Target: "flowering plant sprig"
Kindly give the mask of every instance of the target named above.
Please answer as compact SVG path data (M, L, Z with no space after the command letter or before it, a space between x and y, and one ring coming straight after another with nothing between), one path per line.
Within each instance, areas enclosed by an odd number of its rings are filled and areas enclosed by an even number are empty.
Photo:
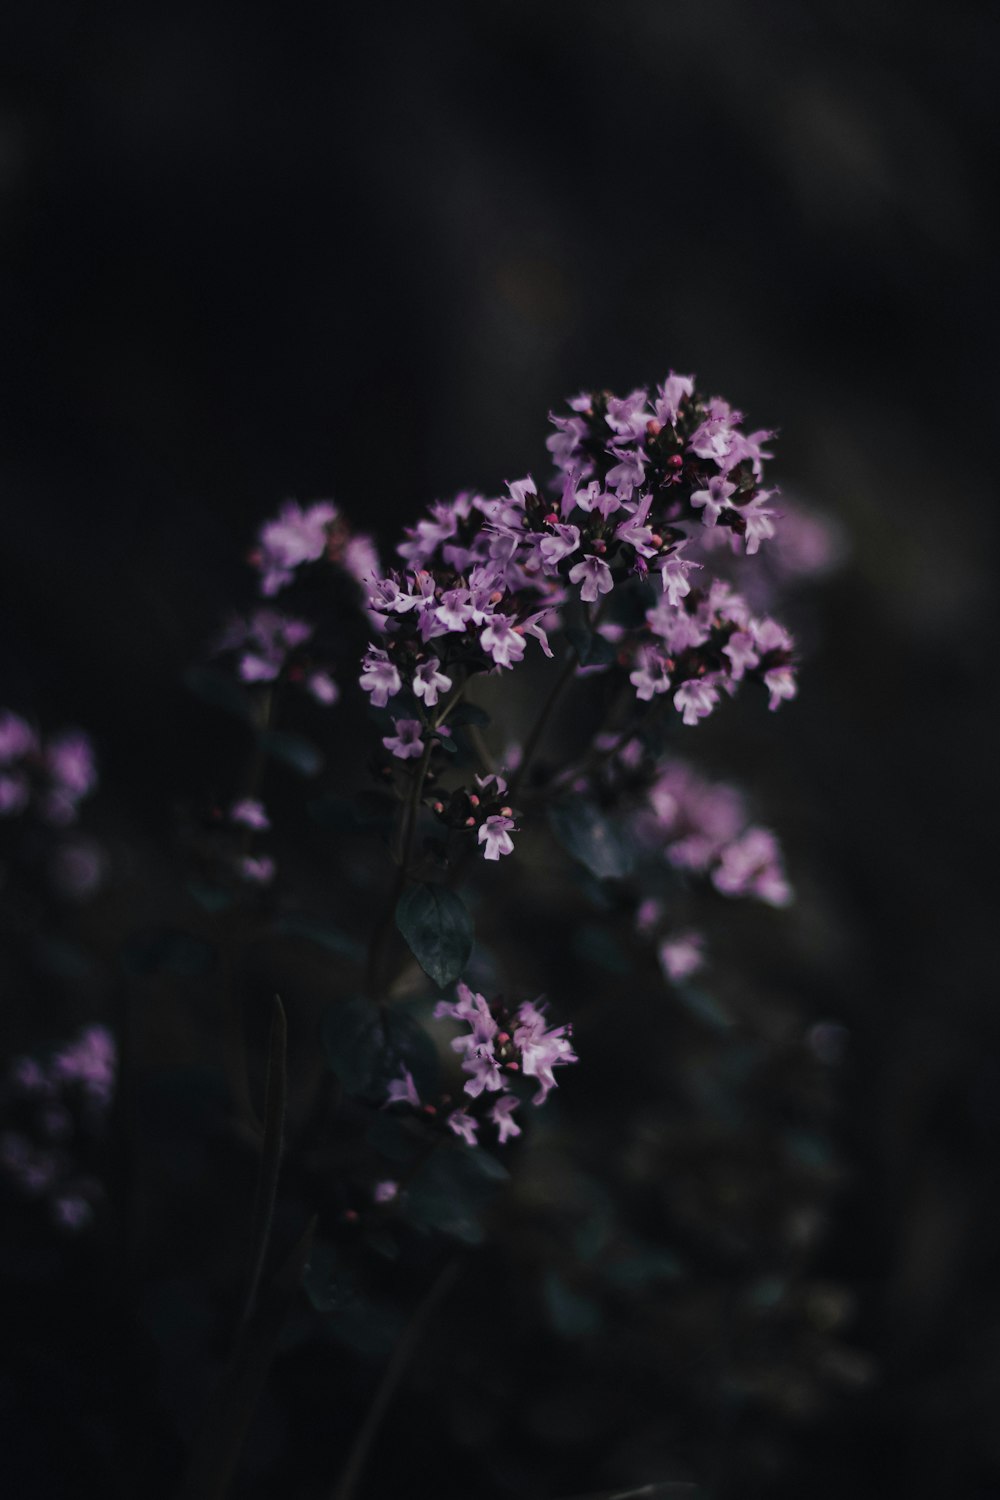
M752 563L781 523L763 476L773 430L744 431L742 413L697 389L694 377L672 373L654 390L582 392L558 415L548 445L556 470L545 487L529 476L508 483L499 497L464 490L452 502L438 502L404 535L395 565L383 571L369 539L354 535L332 502L288 503L260 529L251 558L264 604L230 624L217 649L234 657L239 681L264 695L259 723L270 746L274 706L284 683L298 683L326 707L341 693L312 619L275 601L331 566L358 586L371 629L358 680L380 724L374 748L377 777L399 806L391 849L397 871L390 897L371 939L365 985L370 1002L383 1006L400 974L391 949L397 921L410 952L438 984L459 980L459 999L439 1001L434 1017L469 1020L476 1047L464 1050L465 1094L505 1092L496 1081L523 1067L520 1055L501 1064L486 1035L504 1035L516 1050L527 1021L498 1016L461 978L472 947L472 921L455 887L471 856L498 867L517 851L517 836L547 807L557 840L601 878L664 865L703 878L722 895L751 894L776 907L791 899L774 835L736 813L735 793L713 792L675 758L665 763L658 747L670 720L693 728L748 681L763 686L772 711L796 694L793 640L785 627L743 596L725 558ZM562 655L563 667L523 745L507 744L501 765L483 735L490 718L471 695L477 679L507 679L530 663L534 646L538 664ZM597 675L606 721L575 761L548 776L537 761L557 700L573 683ZM704 964L703 939L662 915L655 894L637 894L637 926L656 938L664 972L674 979ZM240 831L240 879L263 888L274 878L274 860L249 845L269 824L255 785L245 785L228 818ZM471 1144L480 1124L463 1106L447 1116ZM405 1066L394 1081L392 1098L420 1098ZM495 1124L504 1140L514 1133L510 1104ZM576 1061L560 1027L561 1060Z

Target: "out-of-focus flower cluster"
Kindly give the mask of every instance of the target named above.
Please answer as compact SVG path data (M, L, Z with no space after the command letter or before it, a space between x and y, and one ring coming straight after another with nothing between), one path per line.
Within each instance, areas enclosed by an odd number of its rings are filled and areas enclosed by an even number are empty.
M21 850L33 863L41 859L46 868L48 881L59 894L78 899L91 895L103 880L105 859L97 843L74 831L81 804L97 787L97 772L93 747L87 734L72 728L43 737L26 719L8 709L0 709L0 824L6 823L12 831L30 826L44 830L42 838L32 836ZM0 859L0 882L4 875L4 865Z
M104 1025L86 1026L75 1040L43 1061L27 1055L13 1060L2 1088L4 1128L0 1137L0 1171L23 1197L44 1201L53 1222L67 1231L80 1231L91 1222L102 1193L98 1180L87 1173L84 1158L103 1134L114 1094L117 1065L116 1043Z
M25 719L7 709L0 709L0 817L9 818L24 812L30 806L44 822L60 827L76 822L80 802L93 792L98 781L92 745L85 734L77 730L65 730L43 739Z
M317 564L334 564L359 585L367 585L379 569L378 558L370 537L352 533L333 502L318 502L304 508L294 501L286 501L276 517L263 524L249 559L259 574L259 592L268 601L287 589ZM324 707L334 704L340 695L325 653L313 649L315 625L271 605L262 605L247 615L232 618L215 645L217 655L234 655L238 677L247 684L274 683L281 679L299 685Z

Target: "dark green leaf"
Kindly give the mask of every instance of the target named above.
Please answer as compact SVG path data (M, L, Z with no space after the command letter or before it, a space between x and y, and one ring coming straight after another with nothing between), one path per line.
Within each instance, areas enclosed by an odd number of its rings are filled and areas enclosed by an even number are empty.
M322 752L310 741L302 736L285 731L267 730L260 733L258 742L262 750L290 767L303 777L314 777L323 768L324 760Z
M255 705L253 697L243 686L219 669L205 665L196 665L186 670L183 680L186 687L203 701L222 709L247 723L253 723L255 718Z
M316 1310L324 1313L341 1311L356 1300L356 1292L353 1279L349 1272L339 1266L335 1246L325 1242L314 1243L303 1272L302 1285L311 1303Z
M321 918L304 913L288 913L275 920L272 929L275 935L301 938L325 948L330 952L359 961L365 956L365 945L356 938Z
M328 1324L329 1333L339 1342L361 1356L372 1360L383 1360L393 1351L403 1331L404 1321L401 1313L389 1305L358 1297L336 1312Z
M593 637L591 631L586 626L568 626L565 633L576 654L581 665L586 664L588 660Z
M544 1286L545 1306L551 1325L556 1332L567 1339L583 1339L597 1332L601 1323L601 1313L599 1305L592 1299L573 1290L553 1270L546 1274Z
M430 1094L435 1088L438 1063L436 1050L430 1036L412 1015L400 1009L379 1009L362 997L356 996L333 1003L325 1014L322 1025L323 1044L331 1068L351 1096L371 1096L382 1103L389 1083L400 1076L404 1067L411 1073L419 1093Z
M330 1067L350 1095L362 1094L368 1089L377 1070L383 1040L378 1011L363 997L352 997L333 1003L325 1013L322 1024L322 1039Z
M456 706L448 716L448 722L451 727L467 725L482 727L487 727L492 722L491 717L484 709L477 705L469 702L462 702Z
M366 1139L379 1153L393 1163L404 1164L411 1162L421 1150L426 1149L428 1138L426 1127L415 1116L386 1112L378 1112L366 1131Z
M587 964L595 964L612 974L625 975L631 972L632 965L626 953L613 935L603 928L594 926L579 928L573 938L571 948L575 957Z
M214 913L230 909L233 905L235 898L232 892L223 887L206 882L198 881L189 881L187 887L188 892L203 910Z
M604 1268L604 1274L609 1281L625 1290L643 1290L653 1281L676 1280L682 1276L683 1268L675 1255L667 1250L649 1247L637 1249L633 1252L617 1259Z
M148 930L133 935L125 944L121 952L121 963L127 974L139 977L150 977L159 973L168 972L187 978L198 977L208 973L216 964L217 950L213 944L201 938L179 930L162 928Z
M701 1022L717 1030L723 1031L731 1028L735 1023L734 1018L728 1010L709 993L696 986L678 983L674 985L675 992L686 1009Z
M350 798L330 793L322 795L309 803L307 810L312 821L322 830L337 833L389 829L393 826L399 804L392 798L380 792L364 792L356 797Z
M468 1244L478 1244L482 1239L481 1214L500 1187L509 1180L509 1172L482 1148L449 1142L438 1147L425 1161L410 1181L403 1201L406 1219L417 1228L440 1231Z
M439 985L444 986L460 977L470 957L473 944L473 926L466 907L457 894L440 885L417 884L404 893L396 907L396 923L412 953L426 973Z
M633 867L634 857L630 843L616 821L587 799L577 798L553 804L549 810L549 819L553 832L563 848L599 878L619 878L628 874Z

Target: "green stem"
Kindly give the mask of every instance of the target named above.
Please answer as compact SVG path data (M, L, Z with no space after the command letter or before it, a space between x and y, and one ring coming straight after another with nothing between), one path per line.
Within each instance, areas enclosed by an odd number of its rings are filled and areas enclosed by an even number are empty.
M265 1091L264 1123L260 1165L252 1220L250 1273L242 1323L248 1322L254 1311L269 1244L283 1147L287 1101L287 1020L280 997L275 996L272 1012Z
M264 1386L285 1319L298 1288L310 1252L317 1220L312 1219L260 1299L259 1307L241 1331L231 1360L212 1397L176 1500L225 1500L242 1452L249 1426Z
M456 1258L445 1266L417 1308L412 1319L398 1341L364 1422L358 1433L331 1500L353 1500L373 1442L391 1400L431 1316L451 1289L458 1275L460 1264Z
M515 802L519 791L524 781L531 762L538 749L555 708L563 692L573 677L577 667L577 658L571 649L560 676L556 680L526 740L520 764L511 781L509 789L510 802Z
M369 942L366 970L366 986L368 997L374 1004L382 998L381 974L389 940L394 928L396 908L409 876L419 814L420 799L434 747L433 731L441 727L461 699L465 684L457 688L428 729L428 738L415 773L400 821L395 854L397 869L388 900Z

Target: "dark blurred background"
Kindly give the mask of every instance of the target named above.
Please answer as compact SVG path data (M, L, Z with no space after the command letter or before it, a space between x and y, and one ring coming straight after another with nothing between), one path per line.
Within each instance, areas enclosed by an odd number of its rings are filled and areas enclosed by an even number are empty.
M82 723L99 743L105 825L139 846L166 831L176 799L195 794L203 776L205 714L179 681L246 582L242 561L257 524L283 497L332 498L385 548L429 499L543 470L547 410L588 384L624 391L679 369L782 433L773 471L788 493L832 515L847 541L847 563L816 595L799 701L758 730L741 754L787 851L819 953L803 1010L838 1020L850 1031L839 1139L849 1178L825 1248L827 1274L851 1286L859 1309L852 1337L879 1373L849 1412L835 1411L817 1442L814 1481L837 1458L837 1493L1000 1496L999 1041L995 971L995 755L997 299L994 294L998 15L979 3L903 11L888 3L510 3L418 7L12 2L0 21L0 600L0 700L48 725Z

